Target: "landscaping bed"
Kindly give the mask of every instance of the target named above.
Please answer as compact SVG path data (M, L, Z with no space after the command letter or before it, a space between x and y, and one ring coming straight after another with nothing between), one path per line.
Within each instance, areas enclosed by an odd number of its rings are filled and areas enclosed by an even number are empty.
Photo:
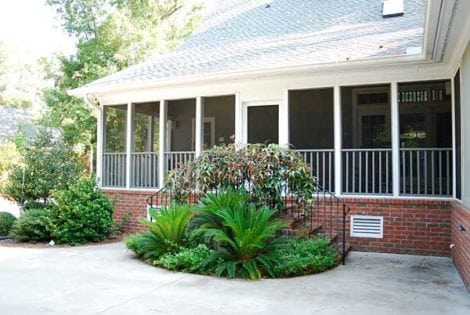
M276 211L264 206L258 207L249 201L249 197L244 191L228 189L217 194L206 194L195 208L188 204L173 203L170 207L151 210L152 223L143 218L141 222L149 227L149 231L128 236L125 240L127 247L141 259L152 265L170 270L232 278L247 278L251 279L292 277L321 272L337 266L337 252L331 247L329 239L320 237L314 238L280 237L279 232L285 227L283 222L275 217Z

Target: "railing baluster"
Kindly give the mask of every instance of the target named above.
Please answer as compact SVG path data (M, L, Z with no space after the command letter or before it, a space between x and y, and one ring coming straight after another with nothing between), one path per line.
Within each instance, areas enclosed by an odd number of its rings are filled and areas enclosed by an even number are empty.
M442 151L439 151L439 194L442 195L442 186L443 182L442 175Z

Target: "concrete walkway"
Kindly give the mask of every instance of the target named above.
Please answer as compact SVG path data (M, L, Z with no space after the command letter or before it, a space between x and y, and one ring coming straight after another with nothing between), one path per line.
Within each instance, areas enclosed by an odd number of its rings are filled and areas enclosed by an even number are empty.
M171 272L149 266L135 259L120 243L70 248L55 248L33 249L0 247L0 311L2 315L15 314L362 314L470 314L470 296L456 272L450 259L444 258L381 254L351 253L346 265L318 275L288 279L253 281L219 279L210 277Z

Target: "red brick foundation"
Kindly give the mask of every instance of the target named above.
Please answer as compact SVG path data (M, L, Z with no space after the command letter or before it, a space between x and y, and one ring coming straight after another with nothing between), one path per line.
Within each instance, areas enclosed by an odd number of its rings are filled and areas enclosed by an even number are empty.
M121 190L103 189L103 192L114 202L115 208L115 219L118 223L122 222L122 218L128 214L130 214L130 220L123 222L123 226L126 233L134 233L145 229L145 226L139 222L139 217L146 217L147 202L146 199L153 193L150 191L139 191Z
M350 237L349 241L353 250L406 254L444 256L449 256L451 239L450 234L451 206L449 201L409 199L361 198L345 198L344 200L351 208L348 218L352 215L357 214L376 216L383 216L384 220L384 233L383 238L372 238ZM347 221L347 235L349 235L349 218Z
M381 198L344 198L345 202L350 206L351 210L348 216L355 214L384 216L384 237L380 239L352 237L348 238L353 250L407 254L445 256L450 256L451 232L451 209L454 202L437 200L399 199ZM153 193L149 191L137 191L104 189L104 192L115 201L115 217L119 222L126 213L131 213L131 219L124 224L125 231L133 233L144 229L143 225L139 223L138 218L146 216L146 199ZM466 235L467 250L466 255L466 270L470 270L469 256L470 252L470 231ZM470 213L460 211L466 214L466 219L470 221ZM349 218L346 225L349 236ZM453 232L456 224L452 224Z
M453 205L451 224L451 235L454 246L451 251L453 260L466 286L470 289L470 209L458 202L453 202L452 207ZM465 230L461 232L460 225L464 226Z

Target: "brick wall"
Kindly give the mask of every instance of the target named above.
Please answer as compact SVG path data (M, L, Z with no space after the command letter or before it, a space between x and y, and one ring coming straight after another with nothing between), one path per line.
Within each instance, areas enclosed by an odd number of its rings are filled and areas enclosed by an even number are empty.
M451 205L449 201L429 200L409 199L361 198L346 198L345 201L351 208L348 218L352 215L356 214L384 216L384 237L379 239L373 238L350 237L350 242L353 250L422 255L449 256L451 239L450 234ZM347 224L347 235L349 235L349 218Z
M451 223L451 236L454 247L451 251L453 260L466 286L470 289L470 210L458 202L454 202L453 207ZM466 231L461 231L459 225L463 225Z
M131 217L129 221L125 222L124 225L125 232L134 233L142 230L146 228L139 222L139 217L146 217L147 214L146 209L147 204L146 199L153 193L149 191L137 191L121 190L103 189L102 191L112 200L114 201L115 207L115 219L117 222L121 222L121 218L126 214L130 213Z
M350 237L349 241L353 250L424 255L450 256L451 230L451 201L401 199L377 198L346 198L345 200L351 208L348 218L354 214L375 215L384 217L384 237L380 239ZM127 232L135 232L145 228L138 221L138 217L146 217L146 199L153 193L149 191L133 191L105 189L104 192L111 198L115 200L116 218L118 220L127 213L131 213L132 219L124 225ZM349 235L349 218L346 225L347 229L347 235Z

